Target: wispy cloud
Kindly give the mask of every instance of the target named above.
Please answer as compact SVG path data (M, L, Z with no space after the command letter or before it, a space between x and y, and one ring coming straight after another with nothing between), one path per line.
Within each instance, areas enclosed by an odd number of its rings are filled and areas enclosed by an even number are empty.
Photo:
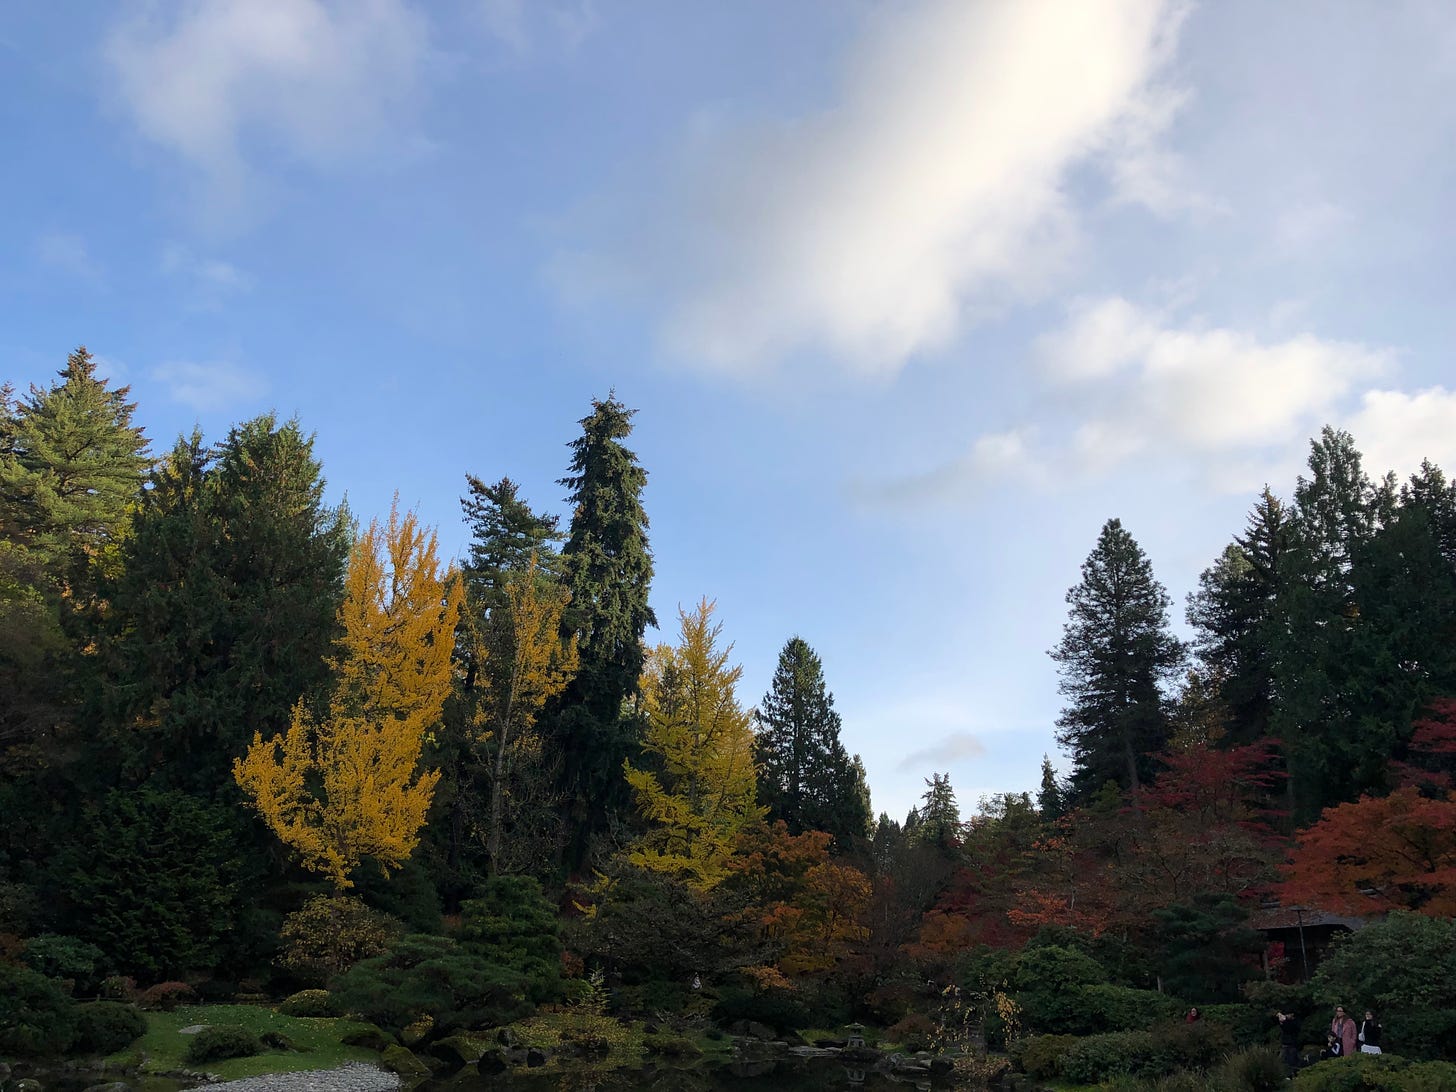
M152 379L168 386L171 398L202 412L230 409L253 403L267 391L267 383L261 375L239 365L226 362L171 362L152 369L150 375Z
M200 257L183 245L173 243L163 248L160 261L160 269L165 275L184 281L206 299L215 303L222 296L251 290L254 281L251 276L233 264L220 259Z
M150 6L115 29L105 48L120 101L143 136L183 158L207 177L212 201L238 201L253 167L249 160L260 145L316 167L330 166L371 146L409 104L428 50L427 24L422 13L399 0L217 0L160 10Z
M489 34L518 56L526 56L545 42L558 45L568 53L574 52L600 25L600 16L593 0L476 0L475 8L476 16Z
M99 262L92 256L84 239L78 235L66 233L52 233L39 236L34 245L34 254L43 265L86 281L99 284L104 278L104 272Z
M986 753L986 748L980 739L968 732L956 732L944 737L927 747L919 749L906 755L896 768L902 772L930 769L938 770L962 760L981 756Z
M1157 150L1156 136L1169 122L1182 96L1161 79L1181 21L1182 6L1157 0L1118 0L1093 5L1032 0L1016 4L968 4L960 0L924 0L876 11L846 65L836 103L821 113L756 125L700 124L669 193L652 192L653 215L626 215L620 243L563 257L556 269L568 293L623 288L662 303L661 333L669 353L684 361L740 371L811 348L863 373L893 373L915 354L942 346L977 314L1044 289L1077 245L1078 215L1066 186L1072 169L1092 164L1130 199L1168 207L1171 157ZM641 224L660 225L642 240Z

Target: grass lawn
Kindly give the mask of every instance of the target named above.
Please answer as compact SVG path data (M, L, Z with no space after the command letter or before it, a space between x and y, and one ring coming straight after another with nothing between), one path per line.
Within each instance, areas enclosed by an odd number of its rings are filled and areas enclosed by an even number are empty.
M248 1005L181 1006L173 1012L147 1012L148 1032L128 1049L107 1060L112 1064L134 1064L139 1062L144 1072L159 1073L187 1070L207 1073L229 1080L271 1073L330 1068L357 1061L378 1062L378 1055L368 1049L341 1044L342 1036L365 1026L355 1021L335 1018L302 1018L282 1015L268 1008ZM194 1036L180 1034L180 1029L193 1025L241 1025L259 1035L273 1030L287 1037L296 1049L292 1051L267 1050L258 1056L222 1060L200 1065L186 1062L185 1053Z

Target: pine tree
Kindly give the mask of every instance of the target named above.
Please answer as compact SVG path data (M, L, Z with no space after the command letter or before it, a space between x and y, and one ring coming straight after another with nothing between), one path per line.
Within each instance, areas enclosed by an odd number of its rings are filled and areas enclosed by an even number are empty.
M907 825L906 833L914 843L936 847L943 851L951 851L960 844L961 827L959 808L948 774L934 773L925 783L927 787L920 806L916 812L917 822L912 832Z
M147 464L147 441L141 429L131 424L135 406L126 387L113 389L97 373L96 360L82 347L71 353L58 381L48 388L32 386L27 397L17 401L9 384L0 391L0 695L0 751L5 769L12 774L43 760L55 729L66 719L74 696L81 633L94 605L96 579L109 568L138 498Z
M795 636L784 645L770 688L754 715L757 726L755 749L760 772L760 797L774 820L783 820L794 835L807 830L828 831L840 847L867 838L872 813L861 789L864 771L847 755L840 738L841 720L825 682L820 659L806 642Z
M105 585L110 603L101 627L92 714L105 726L115 768L125 781L233 799L231 768L254 730L273 733L287 727L299 696L314 693L328 679L324 658L332 641L349 547L348 513L324 506L321 470L296 422L280 425L266 415L234 428L217 450L208 450L197 433L179 442L158 465L129 538L123 545L118 574Z
M632 431L632 412L610 395L606 400L593 402L593 412L581 421L583 434L571 444L570 473L559 482L568 489L573 512L562 558L571 604L564 625L578 640L580 670L550 712L555 747L563 757L562 789L574 826L567 864L574 872L586 863L592 839L630 804L621 774L623 762L636 754L641 725L623 706L636 693L644 662L643 633L657 622L647 599L654 565L647 537L648 519L640 500L647 474L623 442Z
M1167 613L1171 602L1163 586L1155 580L1146 555L1116 518L1103 526L1097 545L1082 566L1082 580L1066 594L1071 613L1061 642L1051 654L1061 667L1060 692L1071 700L1058 720L1058 740L1072 754L1071 803L1089 800L1107 780L1117 781L1124 790L1137 791L1152 772L1149 756L1164 745L1169 730L1161 686L1183 663L1183 646L1169 633Z
M1049 820L1057 819L1065 813L1064 791L1049 757L1044 753L1040 788L1037 797L1038 810L1043 818Z
M738 704L735 689L743 668L728 665L733 646L718 647L721 625L712 623L713 604L704 598L692 614L680 610L680 643L675 647L659 646L649 660L641 691L647 724L643 742L644 766L625 763L626 778L648 830L629 855L633 864L677 877L700 891L714 887L724 878L739 835L762 818L764 810L757 806L750 715Z
M288 733L265 741L257 731L246 755L234 763L234 777L273 832L300 855L306 867L326 874L340 890L352 885L351 875L366 856L386 870L400 866L414 851L439 773L417 770L424 739L438 724L451 684L451 652L463 592L456 571L440 572L435 535L420 528L412 512L401 518L395 508L386 528L374 521L351 553L345 597L339 611L340 635L330 662L332 689L326 715L315 718L304 699L296 703Z

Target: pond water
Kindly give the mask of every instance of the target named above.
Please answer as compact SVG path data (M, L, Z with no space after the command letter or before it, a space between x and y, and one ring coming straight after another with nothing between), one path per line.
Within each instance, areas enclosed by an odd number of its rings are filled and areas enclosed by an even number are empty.
M778 1092L826 1092L830 1090L857 1090L861 1092L902 1092L963 1087L922 1078L915 1080L891 1077L877 1072L851 1068L832 1060L817 1060L737 1063L689 1068L651 1067L640 1070L545 1072L522 1070L490 1077L462 1078L425 1084L422 1090L504 1090L508 1092L634 1092L648 1089L657 1092Z

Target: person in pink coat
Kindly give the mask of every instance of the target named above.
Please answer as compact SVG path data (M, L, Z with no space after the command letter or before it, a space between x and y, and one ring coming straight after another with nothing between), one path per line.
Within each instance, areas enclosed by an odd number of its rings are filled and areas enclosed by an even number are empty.
M1348 1016L1342 1006L1336 1006L1329 1031L1341 1043L1341 1056L1349 1056L1358 1052L1357 1038L1358 1034L1358 1027L1355 1021Z

